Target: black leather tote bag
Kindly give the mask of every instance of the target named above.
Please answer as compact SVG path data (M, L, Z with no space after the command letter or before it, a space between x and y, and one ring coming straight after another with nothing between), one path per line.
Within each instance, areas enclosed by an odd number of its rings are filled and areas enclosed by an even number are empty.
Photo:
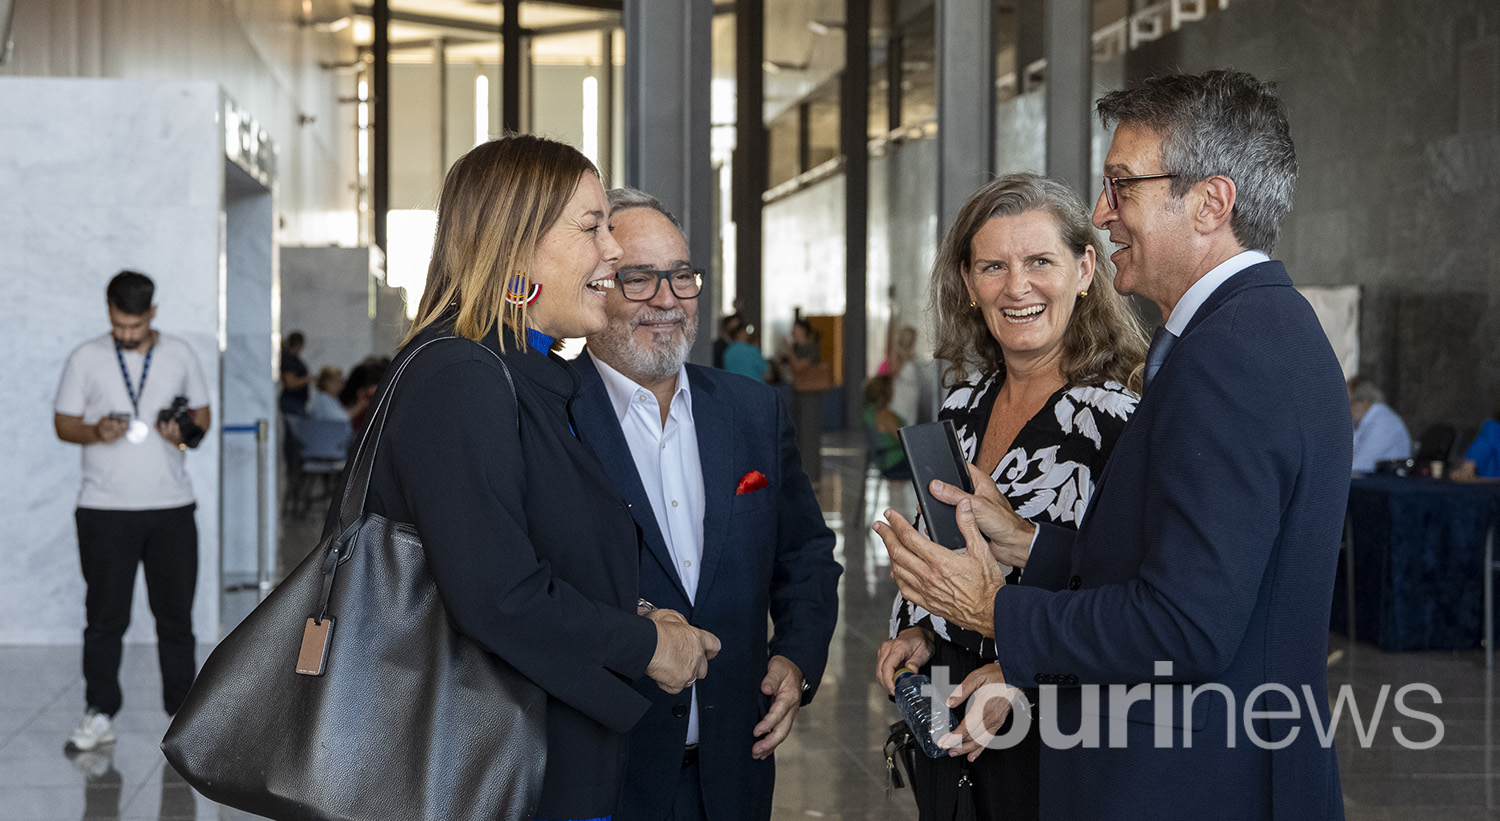
M419 536L412 527L362 512L374 458L391 400L407 363L429 344L473 344L448 338L428 341L401 362L372 414L341 501L338 527L211 653L161 744L169 763L197 790L215 802L276 819L527 819L537 804L545 765L545 693L534 683L452 627L427 567Z

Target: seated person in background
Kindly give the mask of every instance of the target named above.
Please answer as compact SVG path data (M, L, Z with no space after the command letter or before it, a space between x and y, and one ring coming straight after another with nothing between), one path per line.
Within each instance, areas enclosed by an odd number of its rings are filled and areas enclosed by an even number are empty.
M308 405L308 418L348 422L349 414L337 397L344 385L344 378L341 368L329 365L321 368L315 382L316 389Z
M1408 459L1411 455L1411 439L1399 415L1384 402L1383 394L1376 386L1357 375L1348 381L1347 388L1354 427L1352 470L1373 473L1376 462L1389 459Z
M727 327L727 334L731 341L724 354L723 362L724 369L764 383L769 365L758 347L751 343L752 327L736 314L725 319L734 321Z
M864 395L866 403L862 412L862 418L870 448L872 460L884 479L910 479L911 471L896 431L907 423L890 408L893 391L893 378L889 375L876 375L866 382Z
M389 358L371 357L354 367L339 394L339 400L346 409L355 430L362 431L369 411L369 405L390 363Z
M1459 481L1473 481L1480 478L1493 479L1500 478L1500 420L1500 409L1497 409L1493 418L1484 421L1475 439L1466 451L1463 463L1452 471L1452 479Z

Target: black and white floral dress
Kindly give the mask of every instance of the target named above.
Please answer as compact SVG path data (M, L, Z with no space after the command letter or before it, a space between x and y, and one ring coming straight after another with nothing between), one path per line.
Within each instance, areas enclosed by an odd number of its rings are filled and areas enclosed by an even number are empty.
M1033 521L1077 529L1105 464L1140 397L1114 380L1093 386L1065 386L1051 396L1043 409L1026 423L990 476L1020 517ZM977 375L951 388L938 417L953 420L966 462L974 463L1003 379L997 374ZM891 638L908 626L923 625L939 637L990 662L996 658L994 639L954 625L907 601L898 593L893 609L890 631ZM1018 580L1020 571L1013 571L1008 577L1011 582Z

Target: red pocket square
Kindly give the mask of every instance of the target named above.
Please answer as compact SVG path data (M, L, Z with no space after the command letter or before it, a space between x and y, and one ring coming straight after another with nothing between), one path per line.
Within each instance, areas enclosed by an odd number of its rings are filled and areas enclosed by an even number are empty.
M752 470L746 474L739 480L736 495L744 495L761 489L766 487L768 483L767 478L761 472Z

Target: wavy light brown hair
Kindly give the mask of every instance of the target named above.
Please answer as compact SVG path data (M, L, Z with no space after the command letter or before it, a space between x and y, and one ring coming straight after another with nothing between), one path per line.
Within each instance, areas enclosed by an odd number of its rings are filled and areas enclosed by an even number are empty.
M479 342L499 323L509 330L519 350L526 350L527 306L508 303L503 298L511 275L525 273L544 234L557 222L585 174L600 175L586 156L564 143L530 135L509 135L477 146L454 163L446 177L439 204L436 234L425 287L414 322L402 346L443 316L456 309L455 334ZM506 333L500 334L501 349L506 347Z
M1147 342L1143 327L1126 301L1113 288L1113 268L1080 200L1065 184L1033 173L1016 173L995 179L968 198L940 245L930 281L930 302L936 325L936 358L946 363L942 380L945 388L965 380L972 368L986 375L1006 373L1003 352L977 308L971 307L963 275L972 263L972 239L990 219L1043 210L1054 218L1061 238L1075 258L1082 258L1087 247L1094 247L1096 264L1087 297L1077 297L1062 342L1064 375L1071 386L1115 381L1139 393Z

